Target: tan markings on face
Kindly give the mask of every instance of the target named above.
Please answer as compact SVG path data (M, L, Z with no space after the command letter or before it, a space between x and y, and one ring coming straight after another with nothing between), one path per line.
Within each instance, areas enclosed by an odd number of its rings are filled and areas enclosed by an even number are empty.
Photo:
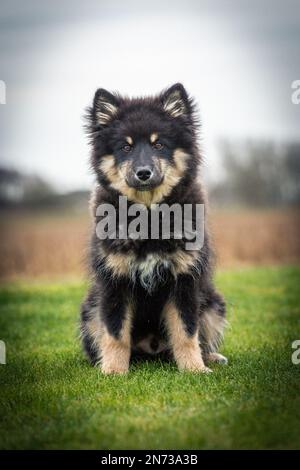
M120 179L120 184L122 185L125 183L127 186L126 179L126 175L130 166L130 161L126 161L119 165L118 168L118 172Z
M152 133L150 137L150 143L154 144L153 143L158 139L158 134L156 133Z
M190 156L179 148L174 151L173 157L174 161L174 165L169 164L166 160L155 157L153 157L161 172L164 176L163 182L157 187L148 191L140 191L133 188L129 187L126 181L126 174L130 165L130 161L125 161L122 165L116 166L114 155L107 155L103 157L99 166L102 171L110 182L112 187L132 201L146 205L148 207L155 203L159 203L163 199L169 195L173 188L173 187L177 185L184 174L187 167L187 160Z
M203 360L198 337L198 331L192 336L187 335L184 326L177 308L174 303L171 301L166 304L163 313L171 347L173 352L174 357L178 367L181 370L186 370L204 372L210 371L206 367Z
M161 172L164 174L164 178L162 184L155 189L150 204L160 202L164 198L169 195L173 188L177 185L184 174L186 167L186 162L189 156L181 149L176 149L173 155L175 165L169 164L166 160L162 159L157 159L159 160Z
M112 337L105 327L101 339L101 359L100 363L102 372L106 374L117 373L125 373L128 371L131 351L131 338L132 316L132 303L127 306L122 328L119 338Z
M113 182L111 179L111 186L115 189L119 191L122 195L127 196L129 200L146 205L148 207L154 202L158 201L162 198L161 193L160 186L152 190L148 191L139 191L134 188L129 187L126 181L126 167L127 163L126 162L123 164L123 168L119 168L119 177L115 178Z
M129 145L133 145L133 140L129 135L128 137L127 135L126 140Z
M139 191L133 188L130 188L127 184L123 176L123 180L113 184L113 187L118 190L123 194L127 196L129 200L143 204L149 207L153 204L159 202L169 195L173 187L177 185L184 174L187 166L186 163L189 155L179 148L175 150L173 157L174 159L174 165L169 164L166 160L156 157L152 157L158 166L160 171L164 176L163 182L158 187L148 191Z
M178 148L174 150L173 157L178 173L179 176L182 177L187 167L187 161L189 157L189 155L183 150L179 148Z
M104 174L110 182L113 182L117 180L118 176L118 172L115 163L115 159L113 155L106 155L104 156L103 156L99 165L99 168Z
M111 184L111 186L123 193L122 189L127 186L126 179L126 174L129 163L130 162L126 161L121 165L117 166L116 165L115 159L113 155L107 155L102 157L99 168L104 174Z

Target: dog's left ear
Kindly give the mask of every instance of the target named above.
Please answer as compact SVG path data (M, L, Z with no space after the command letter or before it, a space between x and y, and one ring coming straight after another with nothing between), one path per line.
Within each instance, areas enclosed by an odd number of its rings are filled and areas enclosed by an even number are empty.
M101 88L96 91L94 98L93 107L93 112L96 123L103 126L107 125L112 121L118 110L119 104L119 97L115 94L113 94L106 90Z
M163 106L164 110L173 117L177 117L187 115L189 115L191 110L190 107L190 103L188 95L184 87L181 83L176 83L161 94L160 98Z

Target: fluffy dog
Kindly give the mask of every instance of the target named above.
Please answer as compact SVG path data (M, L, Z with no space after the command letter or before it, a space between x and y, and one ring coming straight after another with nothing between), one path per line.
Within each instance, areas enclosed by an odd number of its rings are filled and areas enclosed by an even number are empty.
M104 373L124 373L128 371L132 353L139 351L150 355L166 352L175 360L179 369L200 372L209 372L208 361L226 362L226 358L217 353L225 323L225 304L220 294L216 292L212 280L212 253L206 231L201 249L186 250L185 238L171 237L167 239L160 235L155 238L120 237L117 230L105 238L101 237L93 230L90 253L92 284L81 309L81 332L84 348L92 363L99 365ZM97 179L97 185L90 200L95 228L103 219L103 212L97 212L97 207L113 207L118 218L120 211L120 196L128 198L128 219L132 221L131 206L138 203L149 220L154 206L179 204L182 209L186 203L193 207L206 202L197 175L201 157L197 144L197 121L193 102L181 84L176 84L157 96L131 99L100 89L96 92L92 106L88 111L88 129L92 150L91 163ZM171 223L171 234L174 227L174 219ZM192 219L195 228L195 210Z

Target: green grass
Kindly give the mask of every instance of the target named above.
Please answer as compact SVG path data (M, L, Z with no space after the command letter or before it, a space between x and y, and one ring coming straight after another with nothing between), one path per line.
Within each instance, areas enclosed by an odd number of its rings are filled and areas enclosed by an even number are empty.
M102 376L98 370L89 366L82 354L77 332L78 308L86 287L76 282L62 284L36 283L14 283L2 285L0 289L0 339L5 341L7 349L7 364L0 367L0 448L15 449L95 448L99 449L136 448L300 448L300 367L291 363L292 341L300 338L299 291L300 267L252 269L220 272L216 282L227 299L230 324L222 351L230 360L229 366L213 366L214 373L206 375L177 372L175 365L158 362L147 362L133 365L128 376Z

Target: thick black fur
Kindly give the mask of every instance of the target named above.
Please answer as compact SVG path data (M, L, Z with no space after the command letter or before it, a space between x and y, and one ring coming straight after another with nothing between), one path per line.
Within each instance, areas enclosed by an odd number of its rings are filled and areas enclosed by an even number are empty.
M192 266L177 274L159 261L151 272L152 280L141 280L138 269L134 278L128 273L117 274L107 263L107 255L111 253L125 256L129 254L134 257L136 265L145 261L150 254L163 260L166 254L175 254L179 251L184 251L184 240L130 240L110 239L100 240L94 232L91 239L90 264L92 276L92 286L82 306L81 317L81 328L84 348L92 363L101 363L102 352L95 338L89 331L88 324L96 315L109 334L116 339L120 338L129 298L133 309L131 333L131 349L135 351L135 345L151 334L152 342L151 349L155 354L159 340L168 344L168 337L163 318L163 308L170 299L177 307L187 335L191 337L198 331L203 356L206 361L210 352L216 352L223 329L218 327L208 333L201 323L204 316L213 312L214 318L225 319L225 304L222 298L215 290L212 279L213 254L210 246L208 232L205 233L204 245L197 255ZM182 149L188 156L185 169L178 183L158 202L186 204L206 203L197 175L198 168L201 162L201 158L197 143L197 130L199 126L195 117L194 105L182 85L177 84L155 97L134 99L124 98L101 89L96 92L93 105L88 112L88 129L92 150L91 163L98 182L93 198L92 208L95 226L99 220L95 214L95 208L104 203L113 204L118 212L119 196L124 194L113 185L109 177L101 167L101 162L109 155L113 155L116 167L130 161L131 177L142 155L149 160L149 152L168 165L175 167L174 155L175 149ZM154 133L158 135L159 145L153 150L149 142L149 136ZM130 150L126 149L126 139L129 135L135 144ZM175 97L171 102L171 112L165 107L173 93ZM136 200L129 200L128 205L133 204Z

